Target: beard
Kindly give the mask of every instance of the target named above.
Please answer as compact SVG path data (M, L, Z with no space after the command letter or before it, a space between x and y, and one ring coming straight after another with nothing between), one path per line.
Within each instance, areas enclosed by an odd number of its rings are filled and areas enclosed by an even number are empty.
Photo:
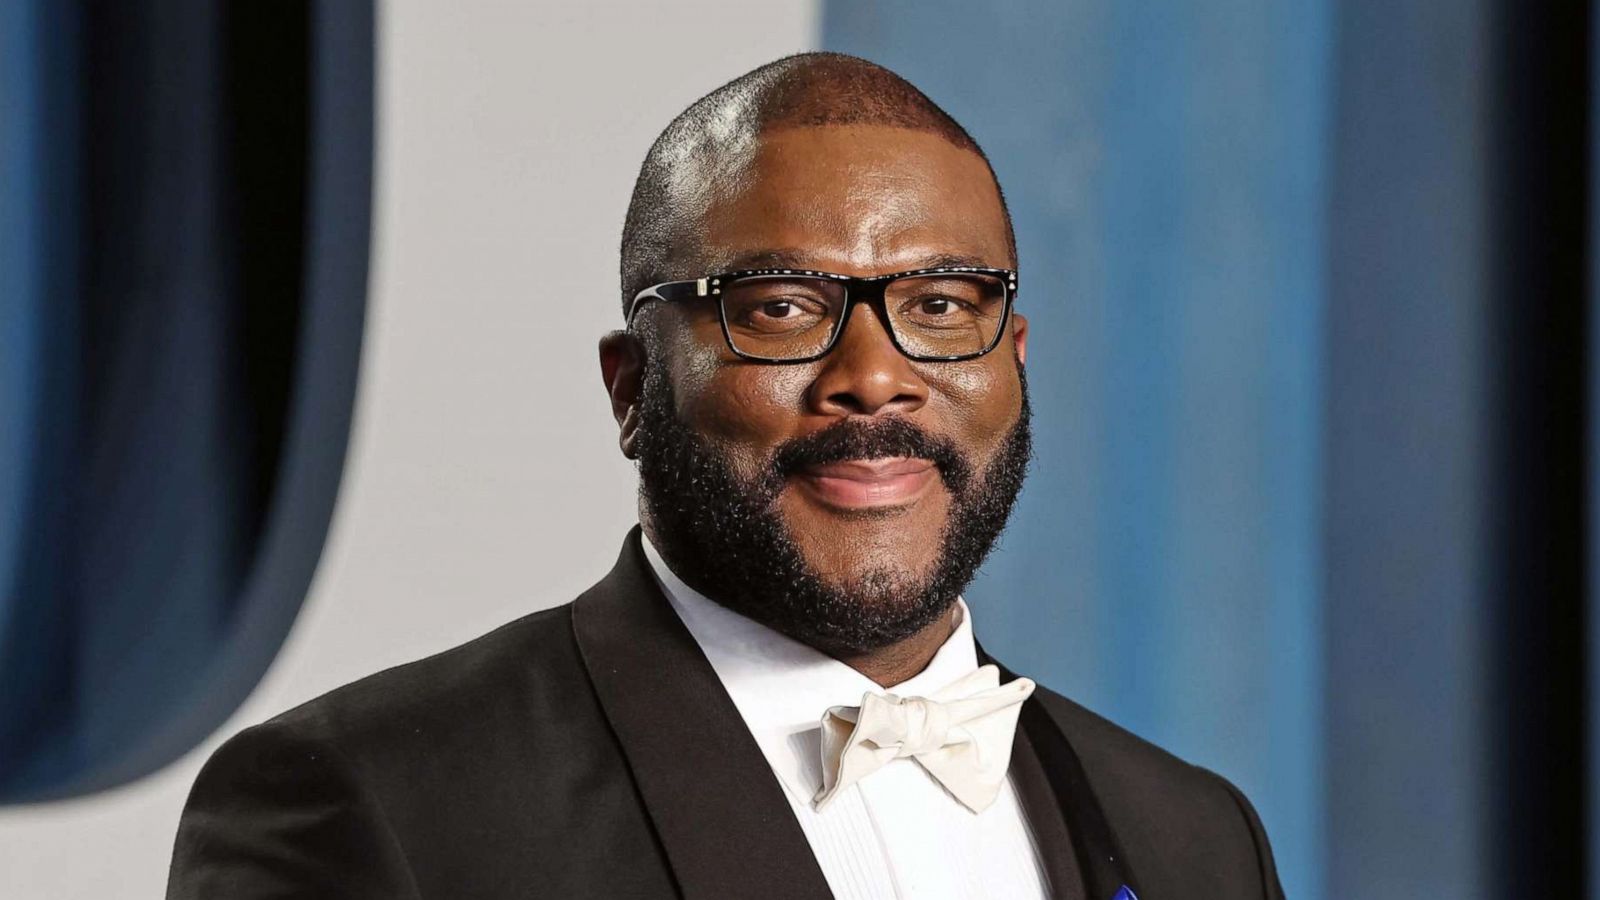
M659 552L676 575L715 602L833 656L871 652L907 639L944 616L975 575L1005 527L1023 483L1031 454L1031 409L1022 369L1020 415L986 465L979 467L950 440L932 435L899 416L868 422L846 420L777 446L753 479L740 477L730 456L684 424L677 416L674 395L661 365L649 365L645 373L636 441L641 496ZM952 500L934 563L920 574L885 565L847 574L841 583L830 583L814 569L784 523L776 505L790 475L807 466L884 457L919 457L934 463Z

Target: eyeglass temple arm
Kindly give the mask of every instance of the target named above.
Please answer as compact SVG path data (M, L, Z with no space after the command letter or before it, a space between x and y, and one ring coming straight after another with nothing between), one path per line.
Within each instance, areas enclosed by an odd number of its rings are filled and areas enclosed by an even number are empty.
M709 278L702 278L697 280L670 282L654 285L640 291L634 298L630 306L625 320L626 326L630 328L638 310L644 302L653 299L671 302L709 295Z

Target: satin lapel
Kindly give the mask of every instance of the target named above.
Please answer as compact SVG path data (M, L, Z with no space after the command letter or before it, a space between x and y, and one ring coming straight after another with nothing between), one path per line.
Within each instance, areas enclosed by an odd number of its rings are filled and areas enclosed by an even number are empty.
M659 589L643 554L638 527L628 535L612 573L573 603L573 626L579 648L600 702L618 738L682 892L685 898L827 898L833 895L769 765L712 668Z
M1085 900L1083 881L1072 840L1059 802L1026 731L1020 728L1014 742L1009 771L1012 782L1029 824L1042 864L1050 882L1050 896L1056 900Z
M1063 731L1038 700L1031 698L1023 704L1018 727L1033 749L1058 802L1070 836L1088 900L1113 900L1124 886L1138 894L1138 887L1130 866L1089 782L1080 760ZM987 654L980 646L978 650L980 662L998 665L1004 681L1018 677Z
M1020 727L1026 731L1062 807L1073 842L1089 900L1112 900L1124 886L1138 893L1138 887L1129 864L1089 784L1080 760L1063 733L1037 700L1026 701L1020 719Z

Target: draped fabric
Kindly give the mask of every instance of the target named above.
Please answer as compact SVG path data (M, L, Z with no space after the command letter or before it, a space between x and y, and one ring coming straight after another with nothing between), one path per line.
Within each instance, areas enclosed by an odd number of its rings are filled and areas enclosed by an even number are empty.
M822 44L893 66L947 107L990 152L1016 215L1039 455L1016 521L970 597L985 643L1041 680L1243 786L1266 820L1288 894L1304 898L1582 896L1600 844L1592 819L1600 743L1589 736L1600 623L1587 606L1595 542L1590 317L1595 23L1587 4L1522 4L1504 0L1228 0L1167 6L1099 0L823 0ZM0 803L63 797L121 784L178 757L223 720L258 680L295 616L325 538L346 444L362 326L371 209L374 9L371 0L246 3L0 2Z
M1324 411L1328 458L1326 514L1330 865L1329 896L1583 896L1594 887L1585 856L1586 796L1594 771L1586 762L1587 494L1595 445L1587 442L1591 233L1588 217L1592 21L1587 3L1527 4L1482 1L1450 5L1355 3L1341 11L1340 91L1330 212L1330 387Z
M5 104L3 226L9 273L4 288L4 464L0 476L0 801L37 800L111 787L159 767L191 748L238 705L276 652L303 597L325 536L346 444L365 300L372 151L373 10L370 3L217 4L198 0L135 4L34 1L7 5Z
M969 596L984 642L1043 682L1241 784L1262 812L1289 896L1312 899L1585 895L1588 741L1588 474L1596 445L1588 437L1589 126L1594 32L1587 3L1226 0L1204 3L832 0L824 5L823 45L885 63L931 93L988 149L1015 214L1021 254L1018 310L1028 316L1039 455L1016 520Z

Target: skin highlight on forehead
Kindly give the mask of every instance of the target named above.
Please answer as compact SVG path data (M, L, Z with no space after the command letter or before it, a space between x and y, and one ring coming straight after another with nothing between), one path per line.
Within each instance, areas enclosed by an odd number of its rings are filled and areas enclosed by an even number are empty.
M862 276L942 265L1013 266L1000 198L980 158L934 135L890 126L851 125L777 129L766 132L740 183L720 192L702 216L699 262L709 270L793 266Z

